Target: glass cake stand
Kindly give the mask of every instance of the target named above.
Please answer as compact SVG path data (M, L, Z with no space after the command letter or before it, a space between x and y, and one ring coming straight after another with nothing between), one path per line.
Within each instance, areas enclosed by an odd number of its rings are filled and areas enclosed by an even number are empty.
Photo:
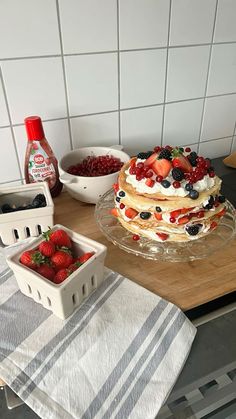
M103 195L97 204L95 210L95 219L100 229L107 239L122 249L128 252L148 259L175 262L189 261L206 258L229 243L235 237L236 227L236 210L230 202L226 200L226 214L220 219L218 227L206 236L202 238L190 241L178 243L174 242L159 242L143 237L138 241L133 240L133 234L124 228L119 222L117 218L110 214L110 210L114 207L114 190L110 190Z

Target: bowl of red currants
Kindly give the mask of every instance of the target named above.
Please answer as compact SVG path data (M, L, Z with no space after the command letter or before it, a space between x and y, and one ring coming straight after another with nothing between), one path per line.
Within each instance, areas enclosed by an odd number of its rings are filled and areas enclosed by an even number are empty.
M130 156L121 150L121 146L115 146L113 147L86 147L75 149L64 156L59 162L60 180L64 185L69 194L74 198L83 202L96 204L102 195L110 189L111 189L113 184L116 183L118 174L123 164L129 161Z

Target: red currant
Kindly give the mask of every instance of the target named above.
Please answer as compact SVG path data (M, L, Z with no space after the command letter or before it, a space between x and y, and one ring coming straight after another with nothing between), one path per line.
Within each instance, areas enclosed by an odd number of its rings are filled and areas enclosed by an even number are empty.
M140 240L140 236L136 234L133 235L133 240L136 241Z
M125 207L126 206L122 203L120 203L120 209L124 209Z
M156 177L156 181L160 183L161 181L162 183L163 177L164 176L159 175Z
M170 217L170 221L171 223L175 223L176 221L177 220L173 217Z
M179 188L181 185L179 181L174 181L173 184L174 189L175 188Z
M191 148L190 147L186 147L185 150L185 152L191 152Z
M211 178L215 177L215 173L216 172L212 171L210 172L209 173L209 177Z

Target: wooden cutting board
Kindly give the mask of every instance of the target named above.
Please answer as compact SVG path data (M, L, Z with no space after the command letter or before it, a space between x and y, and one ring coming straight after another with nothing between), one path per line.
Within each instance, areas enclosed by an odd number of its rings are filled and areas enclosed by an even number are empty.
M179 263L152 261L133 255L121 250L106 239L97 227L94 217L94 205L85 204L71 198L67 192L63 192L60 196L54 199L55 207L55 223L64 225L73 230L89 237L102 243L108 247L108 253L105 263L107 267L123 275L153 292L161 296L174 303L184 311L188 310L227 294L236 290L236 239L221 250L216 252L211 256L205 259L191 262Z

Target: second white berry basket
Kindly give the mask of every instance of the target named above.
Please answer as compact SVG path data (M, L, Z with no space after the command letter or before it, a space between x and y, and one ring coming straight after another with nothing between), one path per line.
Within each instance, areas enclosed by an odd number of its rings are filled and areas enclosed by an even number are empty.
M105 246L97 242L75 232L60 225L55 225L52 230L62 229L68 234L72 241L74 253L79 256L86 252L94 252L94 255L83 264L64 281L60 284L55 284L34 271L21 264L19 260L22 253L27 250L31 250L37 248L42 240L42 237L35 239L31 243L7 258L7 262L14 274L21 292L46 308L50 310L61 319L65 319L70 316L77 307L81 305L84 300L103 282L104 276L104 262L107 250Z
M38 194L44 194L46 201L46 206L44 207L24 210L8 213L0 213L0 239L4 245L10 245L25 239L28 237L33 237L37 236L48 227L53 227L53 222L54 206L47 182L38 182L40 183L27 184L10 187L0 187L0 205L5 203L23 205L25 202L28 203Z

